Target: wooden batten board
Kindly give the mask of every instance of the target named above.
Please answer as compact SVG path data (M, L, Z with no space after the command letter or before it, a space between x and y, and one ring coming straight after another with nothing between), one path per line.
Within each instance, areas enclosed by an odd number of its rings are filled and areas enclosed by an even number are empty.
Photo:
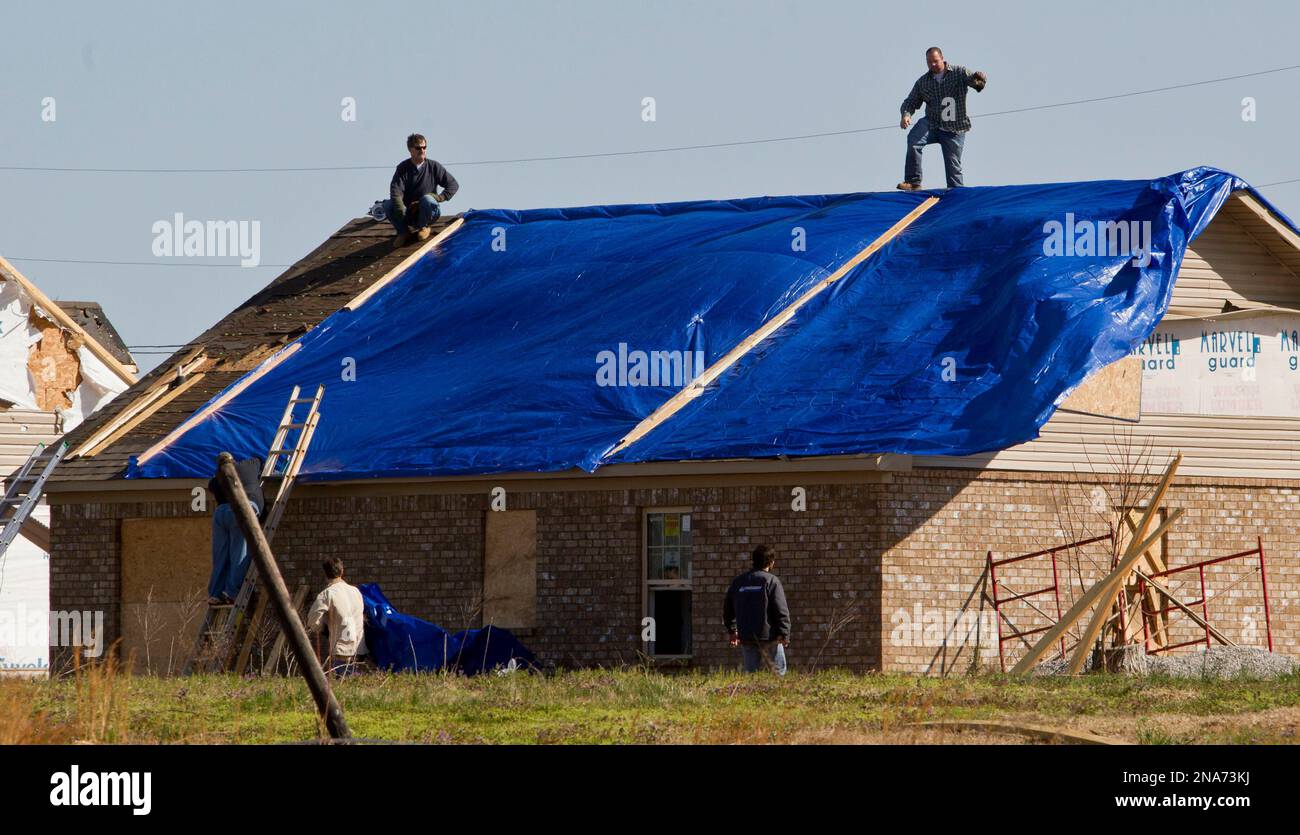
M54 321L65 329L77 335L83 340L85 347L121 379L129 385L137 382L135 375L109 352L74 320L25 277L9 262L0 255L0 277L17 282L40 309L43 316Z
M164 438L139 456L138 462L143 463L181 437L192 428L222 407L263 376L271 371L295 353L301 346L301 342L294 342L265 362L260 368L248 374L225 394L193 415Z
M1111 605L1131 570L1148 550L1163 537L1165 533L1182 514L1182 509L1176 509L1166 517L1158 527L1155 534L1148 536L1151 523L1163 510L1163 503L1181 462L1181 454L1177 454L1169 464L1153 495L1149 498L1138 522L1130 528L1132 538L1117 566L1117 572L1102 581L1099 601L1093 615L1070 659L1067 669L1067 674L1074 675L1081 670L1087 655L1105 623L1111 609Z
M1012 672L1016 674L1028 672L1047 650L1081 619L1084 614L1096 604L1098 611L1109 611L1114 592L1100 604L1106 589L1114 581L1120 581L1126 576L1143 552L1181 516L1183 510L1177 509L1165 520L1154 535L1141 543L1134 539L1112 572L1094 585L1078 598L1065 615L1061 617L1015 665ZM1177 470L1181 455L1177 455L1170 464L1147 507L1137 529L1144 534L1156 509L1160 506Z
M1237 644L1229 639L1211 624L1206 621L1197 613L1176 597L1170 589L1158 581L1147 576L1139 570L1134 573L1162 595L1171 603L1196 623L1210 632L1212 636L1226 646L1237 646Z
M343 309L356 310L370 298L394 280L429 252L435 248L462 227L464 223L464 218L457 218L438 234L422 245L413 253L345 305Z
M132 417L117 428L101 442L86 450L85 455L92 457L113 444L146 420L163 407L184 393L198 382L206 375L202 371L191 375L180 384L148 403L145 408L136 411Z
M1183 508L1177 508L1144 540L1131 544L1115 570L1090 591L1100 590L1094 599L1095 607L1093 617L1086 628L1070 659L1066 672L1071 676L1080 672L1102 628L1107 621L1115 598L1125 578L1141 558L1143 553L1162 537L1183 514Z
M1139 556L1140 552L1136 554L1128 554L1112 572L1088 589L1049 631L1045 633L1029 652L1019 660L1012 670L1013 674L1027 673L1032 667L1082 616L1095 607L1109 612L1110 598L1103 599L1107 587L1126 576ZM1182 509L1177 509L1148 540L1153 541L1163 534L1182 515Z
M796 300L770 319L702 373L693 381L644 419L607 454L606 458L618 454L674 415L693 399L701 395L707 387L754 348L791 320L803 306L842 278L892 240L938 202L939 198L931 196L925 200L831 274L806 291Z
M115 434L120 426L130 421L143 410L149 407L155 399L165 394L177 377L187 374L206 360L206 356L202 347L197 347L188 352L171 370L158 379L103 426L96 430L66 457L70 459L85 454L90 450L100 446L103 439Z
M1141 418L1142 369L1140 357L1127 356L1093 373L1062 402L1058 409L1066 411L1135 422Z

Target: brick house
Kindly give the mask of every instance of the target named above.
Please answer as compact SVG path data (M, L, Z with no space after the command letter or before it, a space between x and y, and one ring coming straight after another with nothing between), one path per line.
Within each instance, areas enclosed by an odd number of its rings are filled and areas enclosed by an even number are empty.
M1165 505L1186 510L1159 548L1170 567L1264 545L1272 638L1278 652L1300 653L1300 399L1272 396L1289 385L1292 322L1300 332L1300 237L1286 220L1236 180L1185 245L1173 290L1155 332L1071 391L1032 440L973 455L882 453L723 455L603 464L590 472L581 468L305 479L297 485L273 546L289 585L317 586L321 557L341 555L354 581L378 581L396 608L454 629L491 623L509 628L541 658L562 666L619 664L648 656L666 665L712 667L736 663L720 632L721 595L756 543L774 544L795 620L791 665L944 673L997 662L996 623L989 616L986 557L1022 554L1106 533L1142 503L1138 482L1150 484L1176 449L1185 457ZM357 299L373 297L445 241L455 241L460 218L444 218L434 241L413 252L391 250L386 226L355 220L69 436L75 452L49 490L52 509L51 602L56 609L103 609L112 639L154 671L174 670L188 648L208 566L208 516L194 501L205 476L125 478L132 461L180 442L201 409L238 380L254 380L284 348ZM1233 641L1264 644L1259 574L1240 560L1209 571L1211 620ZM1201 337L1252 333L1251 372L1234 376L1226 392L1195 363ZM1067 597L1102 575L1110 545L1102 543L1068 563ZM1050 565L1035 563L1003 577L1014 592L1050 582ZM1009 193L995 188L937 199L997 200ZM653 616L654 641L643 640L646 617ZM1022 608L1017 629L1041 614Z

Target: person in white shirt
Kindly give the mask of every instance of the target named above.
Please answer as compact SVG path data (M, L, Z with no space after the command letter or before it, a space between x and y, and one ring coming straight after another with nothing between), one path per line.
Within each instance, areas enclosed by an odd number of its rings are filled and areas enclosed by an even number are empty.
M321 563L329 582L325 588L316 598L308 614L307 630L312 633L319 631L324 620L328 617L329 656L325 669L342 676L352 673L368 653L364 638L364 603L359 589L343 580L344 567L341 558L333 557Z

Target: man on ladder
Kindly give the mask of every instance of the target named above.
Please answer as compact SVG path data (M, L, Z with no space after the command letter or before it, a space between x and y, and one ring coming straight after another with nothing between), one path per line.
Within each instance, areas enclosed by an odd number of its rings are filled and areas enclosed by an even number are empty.
M245 617L254 598L256 574L249 574L248 548L227 499L218 487L219 479L208 484L220 503L213 516L213 572L209 585L210 605L182 674L187 676L196 671L225 671L232 663L241 674L254 641L264 604L253 610L251 621ZM286 506L319 418L319 406L325 387L320 384L312 397L300 397L300 386L293 387L264 465L255 458L246 459L235 466L243 488L261 519L263 533L268 543L272 540ZM273 500L264 514L261 480L275 476L281 479ZM295 418L295 411L301 404L309 404L306 417ZM242 630L243 644L237 643Z
M209 599L210 606L232 605L244 580L249 564L247 543L237 522L232 508L218 477L209 480L208 489L217 504L212 520L212 571L208 587ZM255 458L249 458L237 463L236 468L242 485L257 513L260 514L264 503L261 481L262 462Z

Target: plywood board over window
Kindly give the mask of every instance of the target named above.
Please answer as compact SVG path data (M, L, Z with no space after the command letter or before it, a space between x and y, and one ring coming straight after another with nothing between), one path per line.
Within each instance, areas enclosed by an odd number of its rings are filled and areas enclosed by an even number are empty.
M1095 371L1059 405L1061 410L1131 421L1140 420L1143 375L1140 357L1131 355Z
M537 518L535 510L488 511L485 528L484 583L483 600L483 624L511 629L535 627L536 609L536 592Z
M134 656L136 670L165 674L179 671L183 666L206 607L206 589L211 567L211 518L204 515L184 518L139 518L123 519L121 529L122 652L124 657Z

